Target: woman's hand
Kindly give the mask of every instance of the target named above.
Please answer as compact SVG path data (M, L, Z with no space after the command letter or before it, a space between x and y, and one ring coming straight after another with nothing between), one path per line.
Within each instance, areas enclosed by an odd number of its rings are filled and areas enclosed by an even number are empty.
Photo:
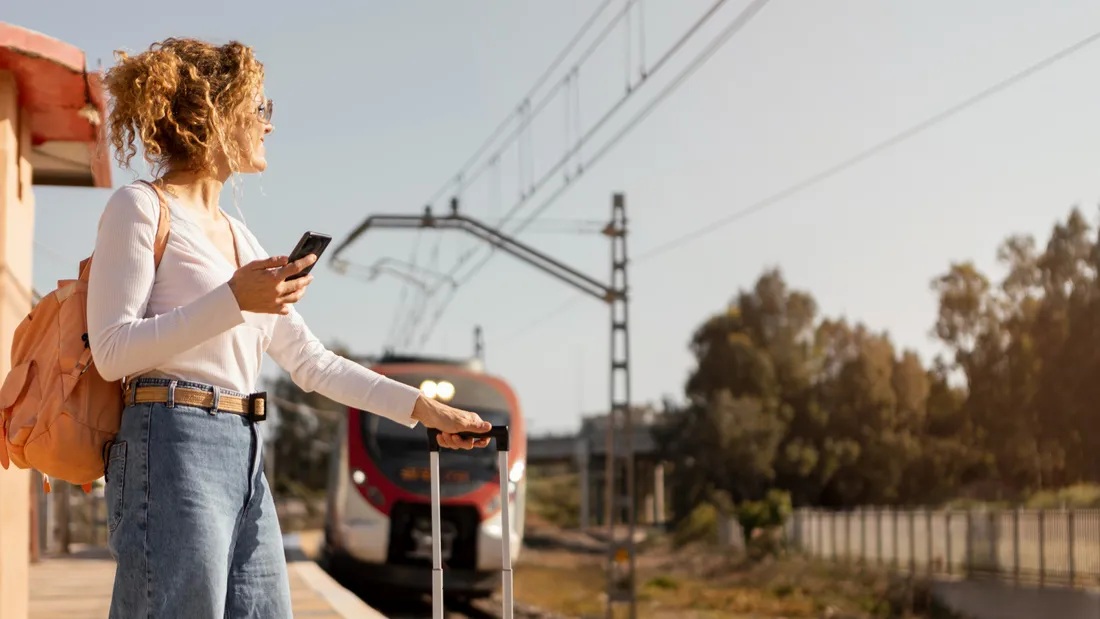
M474 413L457 409L420 394L417 399L411 417L429 428L439 429L438 442L441 447L457 449L485 448L489 443L490 438L465 439L457 436L457 432L488 432L493 427Z
M234 295L241 310L250 312L287 315L290 311L290 306L301 299L313 278L310 274L287 283L286 278L300 272L317 261L317 256L310 254L288 265L286 256L277 256L251 262L238 269L229 281L229 286Z

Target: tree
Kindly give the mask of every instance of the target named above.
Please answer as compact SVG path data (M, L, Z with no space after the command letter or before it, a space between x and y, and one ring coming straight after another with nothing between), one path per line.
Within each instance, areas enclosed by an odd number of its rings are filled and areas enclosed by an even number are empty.
M1056 223L1044 251L1039 253L1032 237L1011 235L998 250L998 259L1008 272L996 288L970 264L955 265L934 283L941 307L935 333L954 352L955 366L965 377L967 395L963 410L975 447L983 451L982 460L992 468L989 475L1010 493L1023 494L1047 487L1096 478L1100 472L1090 456L1100 444L1087 429L1096 428L1092 408L1100 392L1093 377L1100 366L1096 351L1100 336L1097 280L1098 250L1089 225L1075 207L1064 222Z
M288 374L284 373L274 382L274 392L278 423L273 444L275 492L305 498L322 492L326 489L328 459L335 445L339 424L344 422L344 417L340 414L346 407L315 392L305 392L293 382ZM348 357L349 353L344 346L337 344L329 349L341 356Z
M996 252L1006 274L996 283L969 262L954 263L930 284L939 301L932 333L949 351L926 368L914 351L897 351L886 332L876 333L861 324L820 316L811 294L789 288L778 268L764 271L750 290L739 291L724 310L709 317L693 332L689 345L696 363L685 385L686 405L669 408L658 436L674 467L674 513L682 518L701 501L749 503L762 500L772 488L788 491L794 504L844 508L862 504L909 504L947 501L961 494L987 499L1017 498L1040 489L1100 479L1100 422L1094 412L1100 393L1100 239L1076 207L1063 222L1057 222L1042 252L1031 236L1010 235Z

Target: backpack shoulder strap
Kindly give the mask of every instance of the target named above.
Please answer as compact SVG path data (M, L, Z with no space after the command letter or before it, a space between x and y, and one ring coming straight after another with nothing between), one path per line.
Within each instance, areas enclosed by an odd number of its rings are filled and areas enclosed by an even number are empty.
M170 214L166 198L162 190L153 183L146 181L140 181L153 189L158 198L159 206L159 213L158 224L154 244L154 255L155 267L159 267L166 248L168 235L170 231Z
M158 224L154 242L154 267L158 269L167 245L167 240L170 230L170 214L165 195L160 188L145 180L138 180L148 186L157 194L159 205L159 211ZM93 256L91 255L80 262L78 271L80 280L87 281Z

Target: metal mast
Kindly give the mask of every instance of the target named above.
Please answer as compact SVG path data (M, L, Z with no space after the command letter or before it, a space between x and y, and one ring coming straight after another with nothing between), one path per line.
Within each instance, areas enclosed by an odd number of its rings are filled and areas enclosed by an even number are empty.
M494 228L459 212L457 199L451 199L449 216L435 217L428 206L422 215L388 214L370 216L335 249L331 259L333 264L342 264L339 256L350 244L370 228L395 229L414 229L429 228L462 230L514 256L595 298L608 304L610 311L610 406L608 418L605 491L605 511L608 529L607 585L608 589L607 617L612 617L615 603L628 603L630 619L636 618L635 547L635 485L633 427L630 406L630 382L627 259L627 224L624 194L615 193L612 200L612 218L602 232L611 240L611 285L607 285ZM620 415L625 436L621 461L614 456ZM615 521L626 511L627 536L619 540L615 534ZM624 469L625 483L621 486L616 483L619 469ZM484 350L475 343L475 350L482 355ZM475 337L481 343L479 328Z

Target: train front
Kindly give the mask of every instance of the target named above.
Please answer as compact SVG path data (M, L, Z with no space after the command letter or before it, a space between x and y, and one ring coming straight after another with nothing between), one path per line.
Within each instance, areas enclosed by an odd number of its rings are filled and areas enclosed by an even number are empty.
M344 556L354 564L355 577L419 591L430 591L431 531L429 458L426 431L422 425L409 429L379 416L351 410L343 443L347 448L342 484L348 488L343 499L332 497L340 508L332 519ZM441 543L446 592L472 596L489 595L500 581L502 534L499 471L494 440L486 449L440 451ZM473 411L494 425L510 425L509 480L512 561L518 559L524 527L526 437L517 399L510 387L500 379L457 365L400 364L375 366L371 369L404 383L419 387L424 394L461 409Z

